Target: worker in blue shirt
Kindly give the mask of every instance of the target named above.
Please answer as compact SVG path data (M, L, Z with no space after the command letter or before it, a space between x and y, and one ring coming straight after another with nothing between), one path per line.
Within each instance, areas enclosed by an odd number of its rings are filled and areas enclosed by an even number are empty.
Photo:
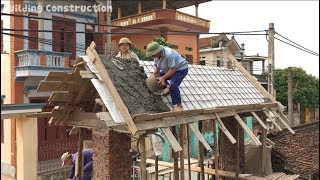
M181 103L181 97L179 87L181 83L188 73L188 64L186 60L179 54L174 50L168 47L163 46L156 42L152 42L147 45L146 52L146 56L154 58L155 65L155 69L151 76L156 76L159 81L159 84L163 85L165 88L163 95L171 94L172 103L174 108L173 107L173 111L180 111L184 109ZM169 84L167 80L171 80Z
M93 160L92 162L93 149L85 149L82 151L83 155L83 175L81 179L82 180L91 180L92 178L92 170ZM76 180L75 168L77 159L78 153L70 154L72 153L66 152L61 157L62 162L62 166L66 165L68 166L72 166L72 167L68 180Z

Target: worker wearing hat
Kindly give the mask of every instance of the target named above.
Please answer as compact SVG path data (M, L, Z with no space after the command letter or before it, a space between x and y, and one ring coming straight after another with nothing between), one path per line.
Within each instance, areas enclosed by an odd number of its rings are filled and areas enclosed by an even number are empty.
M92 174L92 170L93 160L92 162L93 149L83 149L82 153L83 155L82 161L83 165L83 175L81 179L82 180L91 180ZM78 163L77 159L78 153L72 154L68 152L66 152L61 156L62 166L68 165L66 166L72 166L70 174L68 178L68 180L75 180L78 173L76 172L75 168L77 163Z
M154 71L151 76L155 76L158 80L160 85L162 85L165 89L163 95L171 94L172 103L173 107L173 111L180 111L184 109L181 102L181 97L179 87L181 83L188 73L188 64L186 60L179 54L174 50L168 47L160 45L156 42L152 42L147 45L146 52L146 57L154 57L154 62L155 67ZM169 84L167 80L171 80Z
M139 58L134 52L130 50L132 45L132 43L128 38L124 37L120 39L118 45L119 49L120 49L118 54L115 56L118 58L126 59L131 60L139 60Z

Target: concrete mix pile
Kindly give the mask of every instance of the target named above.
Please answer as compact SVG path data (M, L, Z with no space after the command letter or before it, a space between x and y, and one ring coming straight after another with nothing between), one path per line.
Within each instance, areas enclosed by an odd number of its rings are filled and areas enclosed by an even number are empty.
M132 115L144 113L156 113L165 112L170 110L164 102L162 101L161 96L154 95L148 88L145 81L147 77L145 73L144 69L141 65L140 67L138 62L133 60L132 61L120 59L115 59L120 61L120 65L123 69L118 66L110 60L105 56L100 56L104 65L108 72L108 73L122 100L128 109L130 114Z

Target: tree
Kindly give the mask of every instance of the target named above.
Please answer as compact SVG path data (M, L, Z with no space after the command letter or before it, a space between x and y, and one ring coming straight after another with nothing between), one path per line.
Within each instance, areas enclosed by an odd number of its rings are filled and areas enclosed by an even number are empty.
M292 83L293 101L296 102L300 103L301 107L319 107L319 79L314 76L307 74L306 71L301 68L296 67L292 67ZM288 83L287 85L288 75L287 77L288 68L284 69L276 69L275 72L275 87L277 100L283 104L283 105L287 105L288 103Z
M145 60L150 61L154 59L150 57L148 58L147 58L144 52L140 49L133 45L131 49L132 49L132 51L136 53L140 60ZM153 42L157 42L161 45L171 47L172 45L162 37L158 38L153 39Z

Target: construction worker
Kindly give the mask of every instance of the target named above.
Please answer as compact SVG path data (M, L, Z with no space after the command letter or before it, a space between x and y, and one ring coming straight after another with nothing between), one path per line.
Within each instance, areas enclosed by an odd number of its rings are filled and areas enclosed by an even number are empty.
M81 179L82 180L91 180L92 178L92 167L93 163L92 159L93 149L83 149L82 153L83 155L83 175ZM72 167L68 180L76 180L77 173L76 175L75 168L77 163L77 159L78 153L72 154L68 152L65 152L61 157L62 162L62 166L66 165L68 166L72 166Z
M124 37L119 40L118 46L120 50L116 56L118 58L126 59L131 60L136 59L134 60L139 60L139 58L132 50L131 52L132 43L128 38Z
M179 54L174 50L168 47L162 46L156 42L152 42L147 45L146 52L146 57L153 57L155 62L155 67L154 71L151 76L157 77L158 83L165 88L163 95L171 94L172 103L173 107L173 111L180 111L184 109L181 103L181 97L179 87L181 83L188 73L188 64L186 60ZM167 80L170 80L170 84L169 84Z

